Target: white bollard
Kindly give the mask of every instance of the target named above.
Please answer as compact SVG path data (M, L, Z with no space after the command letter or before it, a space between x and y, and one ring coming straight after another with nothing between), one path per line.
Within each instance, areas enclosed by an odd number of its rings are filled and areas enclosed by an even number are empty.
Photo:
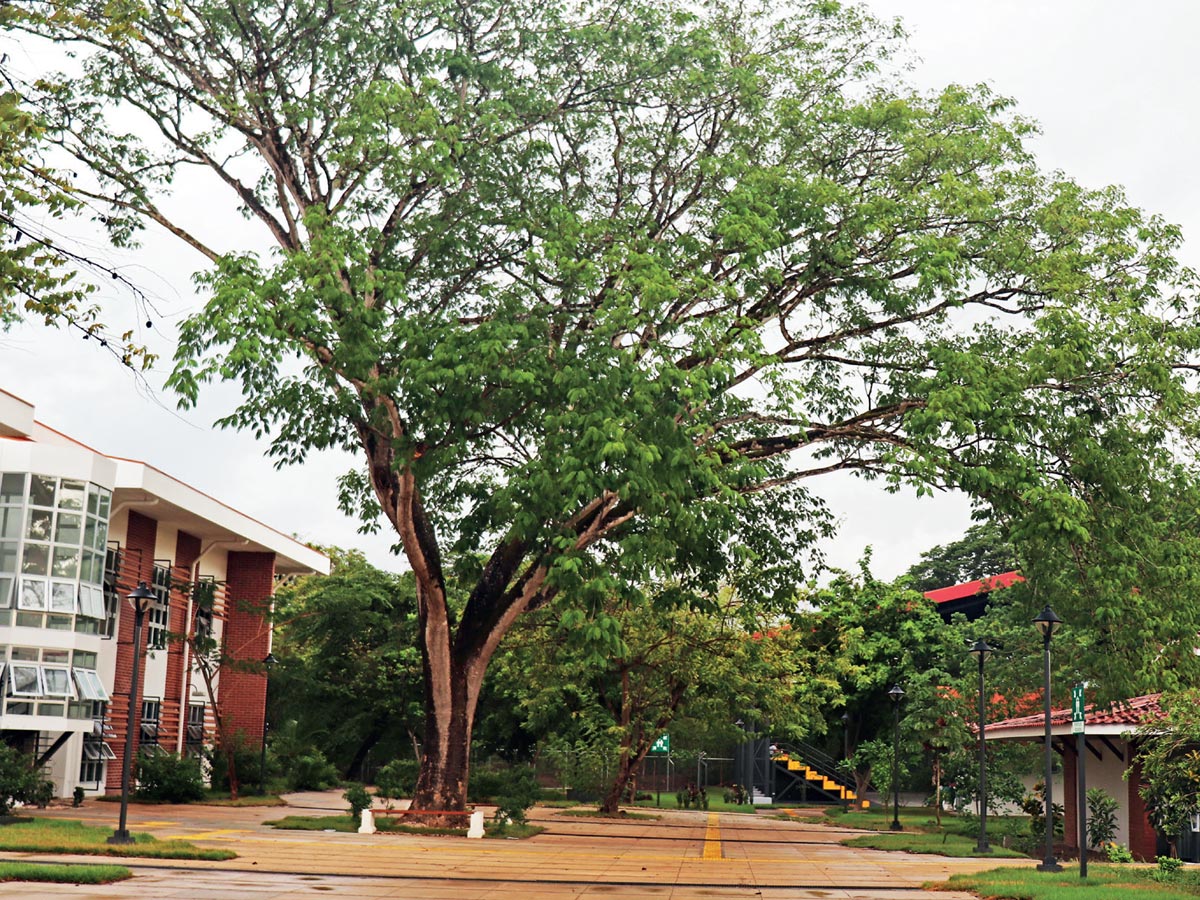
M484 819L482 811L477 810L470 815L469 830L468 828L467 838L483 838L485 833L484 826Z
M373 811L369 808L361 810L361 823L357 833L364 834L374 834L377 830L375 826Z

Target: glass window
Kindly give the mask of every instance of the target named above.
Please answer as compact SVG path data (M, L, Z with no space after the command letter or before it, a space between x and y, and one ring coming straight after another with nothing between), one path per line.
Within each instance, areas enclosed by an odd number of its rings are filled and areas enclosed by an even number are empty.
M32 697L41 696L43 692L41 668L36 665L17 663L12 663L9 668L10 674L10 692L11 696Z
M58 506L63 509L80 510L84 509L85 487L84 482L64 479L60 485L58 495Z
M0 609L7 609L12 607L12 601L13 589L16 579L9 576L0 576Z
M23 505L25 497L25 483L26 475L22 473L7 473L0 476L0 504L17 505Z
M57 577L65 578L78 579L80 570L80 551L76 548L55 546L51 574Z
M76 649L72 653L71 661L75 666L86 669L95 669L98 661L98 654L95 652Z
M24 507L0 507L0 538L15 540L21 538L21 529L24 516Z
M40 658L40 652L37 648L19 647L12 647L10 650L10 658L15 661L30 661L37 662Z
M98 515L102 521L107 522L109 518L111 499L111 492L106 489L100 488L99 493L100 497L99 502Z
M26 574L45 575L49 574L49 545L26 543L23 551L21 571Z
M32 475L30 483L30 502L32 506L51 507L55 506L56 478L38 475Z
M17 570L17 565L19 544L14 541L0 541L0 572L15 573Z
M74 698L75 694L71 683L70 670L65 667L61 668L48 666L43 666L44 691L47 696L55 697Z
M22 578L21 583L20 594L18 600L19 609L34 610L45 610L47 603L47 583L38 579Z
M49 609L54 612L69 613L76 613L76 596L78 589L74 582L52 582L51 587Z
M43 649L41 652L41 658L44 663L50 663L65 664L69 663L71 650L59 650Z
M56 543L65 544L77 547L80 543L82 536L83 519L79 514L60 512L57 516L54 539Z

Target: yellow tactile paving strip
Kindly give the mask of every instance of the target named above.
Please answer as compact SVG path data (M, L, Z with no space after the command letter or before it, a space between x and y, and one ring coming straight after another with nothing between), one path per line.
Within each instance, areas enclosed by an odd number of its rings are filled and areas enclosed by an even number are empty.
M721 842L721 834L719 826L719 815L715 813L709 813L703 850L703 860L719 860L723 858Z

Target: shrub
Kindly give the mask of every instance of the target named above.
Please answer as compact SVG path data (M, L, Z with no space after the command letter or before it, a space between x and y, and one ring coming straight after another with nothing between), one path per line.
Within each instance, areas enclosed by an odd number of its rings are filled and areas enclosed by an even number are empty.
M199 761L194 758L181 757L173 753L160 752L139 754L136 769L137 789L136 793L139 798L177 803L183 803L204 798L205 791L204 783Z
M1129 848L1124 845L1113 842L1103 845L1108 861L1115 863L1129 863L1133 862L1133 855Z
M1120 803L1102 788L1092 788L1087 790L1086 797L1088 812L1088 842L1090 847L1099 847L1114 840L1117 829L1117 814Z
M510 820L515 824L526 824L526 811L536 803L540 795L540 787L531 768L524 766L518 766L497 774L501 780L494 797L497 807L495 818L499 822Z
M370 808L372 804L372 798L362 784L354 784L349 787L347 791L343 794L343 798L349 805L351 815L356 819L360 817L363 810Z
M1034 793L1025 797L1022 801L1021 806L1024 812L1030 816L1030 831L1035 841L1045 841L1045 789L1044 782L1040 781L1034 785ZM1062 805L1055 802L1052 806L1052 825L1054 835L1062 835L1064 826L1064 809Z
M8 815L15 801L23 803L35 802L39 788L43 781L41 774L33 766L33 758L0 741L0 815Z
M338 774L333 764L329 762L321 751L311 747L307 752L294 757L290 762L287 777L289 790L325 790L337 784Z
M419 769L419 764L416 760L400 759L394 759L380 769L376 776L375 781L378 796L385 799L394 799L411 796L415 790Z
M242 731L229 738L233 751L234 766L240 789L257 788L260 778L262 760L261 745L250 741ZM208 750L211 767L211 784L215 790L230 791L227 758L224 749L216 746ZM269 751L267 757L267 777L269 778L278 763Z

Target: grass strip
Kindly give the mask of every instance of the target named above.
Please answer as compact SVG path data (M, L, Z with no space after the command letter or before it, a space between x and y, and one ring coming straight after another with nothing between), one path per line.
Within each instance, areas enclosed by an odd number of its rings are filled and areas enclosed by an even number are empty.
M841 842L844 846L890 851L898 851L919 854L930 854L961 858L981 856L975 850L978 841L950 833L941 834L912 832L882 832L877 834L860 836L846 839ZM1000 846L993 846L992 853L985 855L990 858L1027 858L1025 854Z
M558 814L564 816L570 816L588 818L600 818L610 820L629 820L633 819L648 820L658 820L662 817L656 814L637 812L633 812L622 808L617 814L611 815L601 814L596 806L561 810Z
M332 831L350 833L357 833L360 823L358 819L349 815L311 816L290 815L280 819L263 822L279 830ZM375 816L375 828L381 832L425 835L466 837L467 828L432 827L404 823L388 816ZM543 827L531 825L510 825L500 826L492 822L485 822L485 836L489 838L506 839L524 839L546 831Z
M1042 873L1032 867L997 869L979 873L954 875L948 881L924 885L929 890L968 891L997 900L1129 900L1130 896L1152 900L1193 900L1200 895L1200 882L1193 878L1183 877L1160 883L1153 878L1154 870L1089 864L1089 878L1079 879L1077 866L1068 868L1061 873Z
M132 878L131 870L123 866L111 865L63 864L52 864L17 862L0 862L0 882L22 881L27 882L48 882L72 884L105 884Z
M184 841L158 839L147 833L134 833L135 844L111 845L106 842L113 832L111 828L84 824L78 820L34 819L0 827L0 851L58 853L166 859L188 859L225 860L235 858L237 854L229 850L199 848Z

